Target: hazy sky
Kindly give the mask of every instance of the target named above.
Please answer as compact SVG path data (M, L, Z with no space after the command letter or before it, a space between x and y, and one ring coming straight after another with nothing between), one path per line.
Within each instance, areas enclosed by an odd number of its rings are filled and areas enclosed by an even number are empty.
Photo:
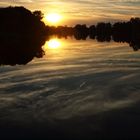
M62 14L64 17L63 24L67 24L70 25L78 23L85 23L89 24L94 23L100 21L109 21L122 20L126 20L132 17L139 16L140 16L140 0L69 0L71 1L65 0L0 0L0 6L3 7L11 5L14 6L21 6L21 5L31 10L40 10L45 14L53 12L56 12Z

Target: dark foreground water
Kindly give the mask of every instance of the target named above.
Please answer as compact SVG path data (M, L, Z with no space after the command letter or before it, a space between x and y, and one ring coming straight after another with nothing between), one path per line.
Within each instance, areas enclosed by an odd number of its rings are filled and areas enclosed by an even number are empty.
M59 138L67 140L68 139L103 139L133 139L140 138L140 60L140 51L135 52L128 44L124 43L106 42L100 43L93 40L81 41L83 40L77 41L73 39L56 39L47 43L42 47L45 51L45 56L39 59L35 59L26 65L6 66L0 66L0 137L15 137L19 139L24 138L34 138L59 139Z

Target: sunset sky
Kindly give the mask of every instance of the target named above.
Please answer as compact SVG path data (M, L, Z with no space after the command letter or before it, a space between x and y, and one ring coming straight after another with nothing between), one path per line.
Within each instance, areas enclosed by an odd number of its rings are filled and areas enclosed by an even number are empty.
M13 6L23 6L33 11L34 10L40 10L46 15L49 13L56 13L61 14L63 18L62 21L58 24L63 25L73 25L79 23L84 24L82 23L90 24L97 23L95 22L102 21L110 21L123 20L127 20L131 18L132 17L140 16L140 0L92 0L70 0L72 1L64 0L0 0L0 7Z

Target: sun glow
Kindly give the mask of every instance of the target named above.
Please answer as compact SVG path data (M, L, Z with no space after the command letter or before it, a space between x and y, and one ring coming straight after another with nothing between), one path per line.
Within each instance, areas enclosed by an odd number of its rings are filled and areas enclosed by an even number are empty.
M56 49L60 47L61 44L60 43L57 39L53 39L48 42L48 47L52 49Z
M51 52L52 53L59 54L61 51L61 55L62 53L66 42L65 41L54 37L55 38L50 39L50 40L45 42L45 43L42 47L43 51L44 49L45 54L47 54Z
M45 20L51 24L55 24L59 22L60 22L60 21L62 18L63 17L59 14L55 13L51 13L45 16Z

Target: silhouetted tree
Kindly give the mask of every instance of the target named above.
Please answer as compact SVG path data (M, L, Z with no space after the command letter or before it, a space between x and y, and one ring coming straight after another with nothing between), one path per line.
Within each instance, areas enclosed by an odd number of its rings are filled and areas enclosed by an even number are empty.
M91 25L89 28L89 36L91 39L95 39L96 34L96 30L95 25Z
M42 19L44 15L43 14L41 11L35 11L34 10L33 15L39 19L40 21Z
M39 13L41 12L37 11L34 14L30 11L23 7L9 7L7 8L0 8L0 19L2 19L0 23L1 31L0 35L4 35L8 36L7 33L8 31L9 36L22 37L32 36L36 36L43 35L45 30L45 24L39 19L41 18Z
M45 42L46 37L45 36L45 24L41 21L40 12L35 12L34 14L30 11L23 7L9 7L7 8L0 8L0 20L1 18L0 25L0 64L6 64L10 65L21 64L25 64L32 60L35 57L42 57L44 53L41 47Z
M111 24L110 23L106 23L100 22L102 23L98 23L96 26L96 32L97 40L100 41L110 41L111 38L110 38L112 31Z
M87 37L89 33L89 30L84 23L83 25L77 24L74 28L74 35L76 39L80 40L81 39L85 40Z

